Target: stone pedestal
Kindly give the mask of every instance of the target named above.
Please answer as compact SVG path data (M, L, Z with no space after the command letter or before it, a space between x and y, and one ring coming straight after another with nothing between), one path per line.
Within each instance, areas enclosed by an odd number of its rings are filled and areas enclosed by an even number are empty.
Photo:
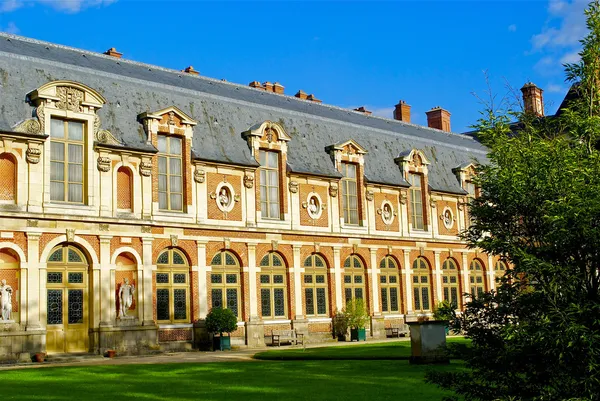
M11 320L7 321L0 321L0 361L31 361L31 356L36 352L41 352L45 351L46 332L43 330L30 330L24 331L19 324Z
M117 319L115 327L102 327L90 330L94 345L92 348L96 353L103 354L109 349L117 351L120 355L137 354L144 354L159 349L158 342L158 332L156 326L140 326L139 321L135 318L133 319Z
M250 321L246 323L246 343L249 348L261 348L265 346L264 331L264 326L262 321Z
M449 363L449 359L445 351L446 339L445 328L448 322L446 321L426 321L422 322L408 322L411 338L411 351L410 364L431 364L435 363L440 364Z
M384 317L380 315L379 316L375 316L371 317L371 334L373 338L378 339L385 339L386 337L385 324Z

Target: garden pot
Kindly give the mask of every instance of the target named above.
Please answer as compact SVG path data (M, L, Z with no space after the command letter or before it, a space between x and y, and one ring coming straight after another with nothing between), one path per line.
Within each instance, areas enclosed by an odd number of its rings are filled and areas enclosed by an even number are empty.
M35 353L34 358L35 362L44 362L45 358L45 353Z
M359 329L351 329L351 341L355 341L353 340L360 341L366 341L366 330L365 328L361 328Z
M213 350L231 350L231 343L230 336L214 336L213 339Z
M116 354L116 351L114 350L107 350L107 354L108 358L114 358Z

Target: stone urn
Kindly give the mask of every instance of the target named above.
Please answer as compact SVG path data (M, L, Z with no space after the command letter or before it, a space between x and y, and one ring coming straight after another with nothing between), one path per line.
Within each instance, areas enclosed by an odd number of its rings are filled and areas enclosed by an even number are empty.
M445 350L446 340L446 327L448 322L444 320L429 320L425 321L407 322L410 328L411 344L411 356L409 360L411 364L445 364L449 363L449 359Z

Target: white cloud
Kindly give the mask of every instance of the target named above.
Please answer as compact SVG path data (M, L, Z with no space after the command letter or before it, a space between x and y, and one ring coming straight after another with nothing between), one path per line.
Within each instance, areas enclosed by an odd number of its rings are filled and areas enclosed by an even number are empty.
M546 92L551 93L560 93L565 94L567 93L567 89L561 85L550 83L548 84L547 84L545 88L543 88Z
M575 51L564 54L560 60L561 64L570 63L576 63L580 61L580 56L578 51Z
M508 26L508 31L511 32L516 32L517 30L517 26L514 24L512 24Z
M86 8L95 7L107 6L117 1L118 0L0 0L2 3L0 6L0 13L5 13L17 10L19 8L26 6L33 6L39 4L47 6L61 12L72 13L76 13L81 11Z
M395 108L393 107L368 107L367 105L366 109L372 111L372 114L376 116L388 118L393 118L393 112Z

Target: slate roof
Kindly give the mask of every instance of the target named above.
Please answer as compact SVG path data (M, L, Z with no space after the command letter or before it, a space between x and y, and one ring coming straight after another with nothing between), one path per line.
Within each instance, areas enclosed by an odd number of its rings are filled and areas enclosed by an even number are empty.
M408 186L394 160L399 154L413 148L422 150L431 163L429 167L429 184L433 190L455 193L464 193L451 169L470 161L486 162L486 149L472 137L450 133L389 119L366 115L362 113L199 76L17 36L0 33L0 130L9 131L19 122L32 116L33 108L26 102L26 94L46 83L55 80L67 80L76 81L95 89L107 99L107 103L98 113L102 121L102 128L107 129L128 148L156 151L147 141L142 126L136 119L141 112L152 112L174 105L199 122L194 128L193 156L202 160L249 166L258 166L241 134L257 123L269 120L282 124L292 139L288 144L288 167L292 172L334 177L340 177L325 147L352 139L369 151L365 156L365 175L368 182L395 185Z

